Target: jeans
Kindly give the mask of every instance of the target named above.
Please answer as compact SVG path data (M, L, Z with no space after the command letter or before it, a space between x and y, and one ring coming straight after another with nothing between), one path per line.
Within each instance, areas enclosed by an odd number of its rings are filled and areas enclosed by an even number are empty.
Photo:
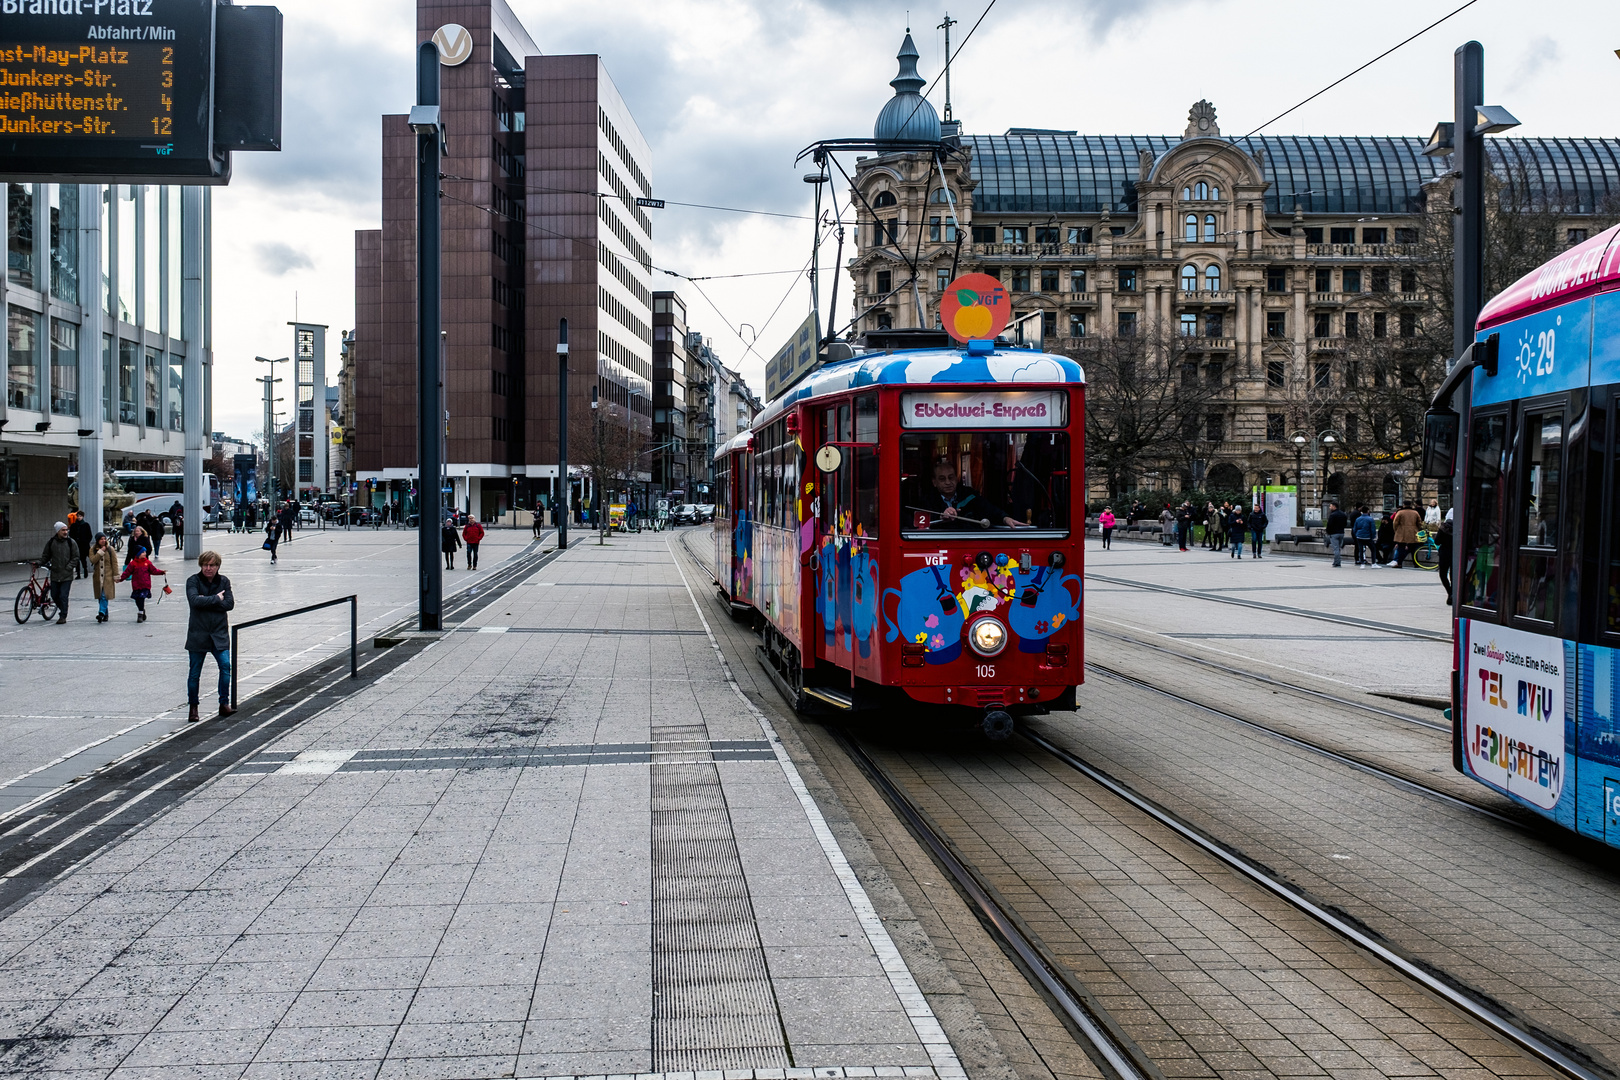
M467 544L468 569L476 569L477 566L479 546L477 542Z
M1365 558L1365 550L1370 541L1365 538L1357 537L1353 537L1355 565L1363 565L1364 561L1370 561Z
M1327 536L1328 544L1333 556L1333 567L1339 567L1342 565L1341 560L1342 550L1344 542L1344 538L1343 534L1331 534Z
M1242 558L1244 543L1244 533L1240 532L1236 532L1231 534L1230 542L1231 546L1231 555L1239 559Z
M189 667L187 687L189 704L198 705L200 681L203 664L209 652L188 651ZM218 696L221 704L228 704L230 699L231 654L229 649L213 651L218 667Z
M1251 553L1256 558L1261 558L1264 538L1264 533L1262 529L1251 530Z
M67 613L69 604L69 595L73 580L59 582L53 581L50 585L51 595L60 617L65 617Z
M1418 545L1414 543L1410 544L1406 543L1397 543L1395 546L1395 564L1396 568L1401 568L1405 559L1412 554Z

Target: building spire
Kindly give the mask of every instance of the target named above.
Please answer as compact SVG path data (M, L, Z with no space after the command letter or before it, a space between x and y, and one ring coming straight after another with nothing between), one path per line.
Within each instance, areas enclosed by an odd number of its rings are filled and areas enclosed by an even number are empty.
M951 58L950 49L950 33L951 27L958 24L959 20L953 20L946 11L943 22L937 27L944 31L944 40L945 58L944 65L945 93L943 119L947 123L953 120L951 96L950 69Z

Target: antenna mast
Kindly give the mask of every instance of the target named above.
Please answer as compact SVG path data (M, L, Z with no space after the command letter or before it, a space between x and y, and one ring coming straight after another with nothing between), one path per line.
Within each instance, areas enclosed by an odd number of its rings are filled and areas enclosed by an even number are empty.
M947 12L943 21L938 27L944 31L945 57L944 71L945 79L945 95L943 120L948 122L953 119L951 102L950 69L951 54L950 49L950 27L959 24L959 20L953 20Z

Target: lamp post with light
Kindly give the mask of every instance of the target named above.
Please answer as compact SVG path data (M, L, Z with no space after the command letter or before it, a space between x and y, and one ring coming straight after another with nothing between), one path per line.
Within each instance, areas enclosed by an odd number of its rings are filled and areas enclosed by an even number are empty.
M1307 443L1310 445L1312 470L1315 489L1315 505L1320 508L1323 498L1325 488L1318 465L1318 455L1322 448L1326 447L1326 459L1323 468L1331 461L1332 448L1339 440L1338 434L1330 429L1318 432L1315 436L1311 436L1302 431L1297 431L1290 437L1295 447L1296 461L1296 480L1301 474L1303 449ZM1297 524L1304 525L1304 500L1297 500Z

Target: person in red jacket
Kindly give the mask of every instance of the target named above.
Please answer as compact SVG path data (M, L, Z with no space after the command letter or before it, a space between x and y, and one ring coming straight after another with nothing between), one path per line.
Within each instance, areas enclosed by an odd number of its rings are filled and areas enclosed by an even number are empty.
M477 570L479 545L485 534L485 529L477 520L469 519L462 532L462 537L467 549L467 561L469 570Z
M141 549L128 563L118 581L133 580L134 586L131 594L138 609L138 623L147 621L145 602L152 594L152 575L156 574L166 576L166 572L159 568L150 560L145 551Z

